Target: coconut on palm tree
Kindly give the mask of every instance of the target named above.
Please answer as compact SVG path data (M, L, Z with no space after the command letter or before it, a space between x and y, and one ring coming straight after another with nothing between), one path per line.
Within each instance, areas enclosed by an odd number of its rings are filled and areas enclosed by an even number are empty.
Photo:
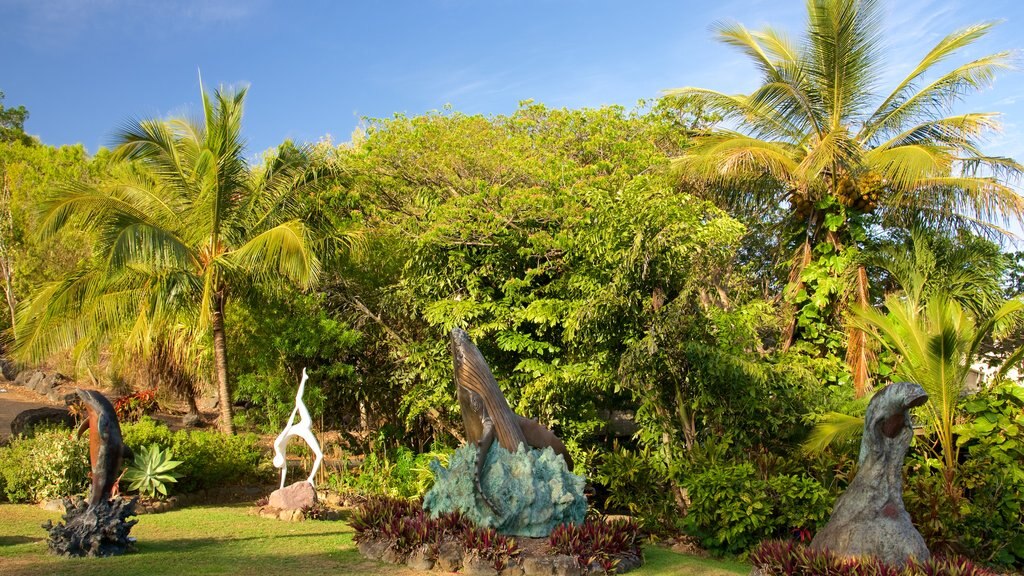
M981 145L985 135L998 128L997 113L956 113L956 106L965 96L990 85L997 72L1010 68L1012 53L1006 51L984 56L937 73L937 69L992 29L992 22L970 26L947 35L888 93L879 91L886 67L879 3L871 0L807 0L807 29L798 43L772 28L756 31L731 23L716 26L721 40L747 54L762 76L762 84L750 94L732 95L701 88L682 88L668 91L669 95L682 96L721 116L729 129L719 127L697 134L693 146L676 162L687 178L697 181L723 204L756 214L786 206L796 253L790 277L792 294L801 287L803 267L810 263L815 248L829 243L831 252L841 252L857 241L853 230L871 225L903 228L917 222L943 231L966 228L999 233L1007 220L1021 221L1024 202L1006 181L1023 173L1021 165L1013 160L984 154ZM859 393L867 391L867 349L862 332L854 331L848 337L848 357ZM867 277L862 267L856 271L852 296L862 304L868 300Z
M232 294L253 286L288 281L302 287L312 286L322 271L318 250L325 242L326 219L308 206L308 188L317 181L310 177L310 155L303 149L288 145L256 169L245 160L241 126L245 90L220 89L211 94L202 91L203 114L200 121L182 118L131 122L116 135L115 157L124 161L111 178L97 185L69 182L44 204L41 234L51 234L70 224L96 231L94 259L58 282L42 287L20 311L17 351L24 358L38 358L61 349L93 350L106 345L116 350L153 352L157 364L176 359L179 365L197 357L196 348L211 350L220 406L220 428L233 433L225 311ZM188 379L188 365L185 371L167 370L169 375Z

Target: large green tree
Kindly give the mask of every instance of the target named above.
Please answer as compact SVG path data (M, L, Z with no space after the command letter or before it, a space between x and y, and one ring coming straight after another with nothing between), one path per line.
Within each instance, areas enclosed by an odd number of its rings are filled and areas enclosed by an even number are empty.
M798 43L770 27L756 32L734 22L718 25L719 39L745 53L761 73L763 83L750 94L732 95L701 88L679 88L668 93L686 97L725 118L724 125L702 133L678 163L687 177L711 184L704 189L726 205L749 214L766 213L788 203L787 232L794 234L796 252L790 278L790 300L806 302L815 313L849 295L862 303L868 300L868 278L863 267L855 268L853 287L841 287L844 268L854 260L842 255L871 224L903 228L918 222L942 230L969 228L991 232L1007 219L1020 221L1024 203L1005 179L1021 175L1021 166L1011 159L985 155L980 146L986 134L998 127L997 114L988 112L956 113L955 108L965 96L991 84L996 72L1010 68L1012 53L1004 52L982 56L941 73L935 70L990 31L992 23L969 26L945 36L887 95L879 90L891 51L887 51L880 35L882 11L875 0L808 0L806 31ZM852 330L848 338L848 358L859 392L867 389L867 348L863 331ZM807 266L814 258L827 263L811 270L830 274L836 280L807 285Z
M30 114L24 106L12 107L6 107L1 103L6 95L0 90L0 142L19 142L26 145L31 145L35 143L35 140L24 132L24 124Z
M287 144L255 169L246 161L241 130L245 90L220 90L202 93L202 120L178 118L132 122L117 134L114 157L124 161L111 177L97 184L79 181L68 182L43 204L42 235L52 234L70 224L96 231L97 241L93 258L61 280L42 287L19 312L17 349L24 358L39 357L59 349L88 350L105 344L121 350L159 352L172 342L179 365L196 356L196 349L211 348L219 396L221 430L233 432L225 320L225 306L231 296L254 285L288 281L302 287L312 286L322 271L318 253L324 242L322 217L300 197L315 184L307 151Z

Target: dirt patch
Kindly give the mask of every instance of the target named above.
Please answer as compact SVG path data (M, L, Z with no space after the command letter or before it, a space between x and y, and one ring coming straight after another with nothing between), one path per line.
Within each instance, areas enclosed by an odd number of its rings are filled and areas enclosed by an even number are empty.
M8 381L1 381L0 386L0 442L6 441L11 433L11 423L17 415L26 410L43 407L64 407L51 401L47 397Z

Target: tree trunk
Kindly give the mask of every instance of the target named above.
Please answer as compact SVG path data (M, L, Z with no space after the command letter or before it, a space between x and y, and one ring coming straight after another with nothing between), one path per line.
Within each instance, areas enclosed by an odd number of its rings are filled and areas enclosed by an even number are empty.
M7 241L8 236L12 233L13 227L11 208L11 191L7 174L5 171L2 176L3 180L2 196L0 198L3 204L3 219L0 223L0 273L3 277L5 297L9 310L11 325L11 333L17 340L17 334L15 322L16 302L13 286L13 263Z
M794 257L789 276L789 281L786 290L787 299L791 298L805 286L801 278L803 270L811 262L813 253L811 245L809 241L805 241L798 250L797 254ZM794 316L787 327L782 336L782 350L786 351L795 343L797 332L797 321L798 310L794 310Z
M855 393L856 398L862 398L870 391L871 383L868 368L872 359L872 352L870 348L866 333L851 322L848 329L847 338L847 352L846 361L852 373ZM869 282L865 266L859 265L856 272L855 304L864 307L869 306L868 292L869 288Z
M215 361L215 369L218 383L219 411L219 427L224 434L234 434L234 428L232 420L232 406L229 381L226 341L224 326L224 310L226 298L223 288L214 295L212 320Z

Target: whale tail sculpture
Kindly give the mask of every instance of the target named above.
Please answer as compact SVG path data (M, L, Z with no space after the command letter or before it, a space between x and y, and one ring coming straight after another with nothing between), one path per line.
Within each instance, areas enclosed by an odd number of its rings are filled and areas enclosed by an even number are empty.
M304 394L304 387L308 377L304 368L296 397L296 403L286 426L274 441L274 453L273 462L274 466L281 469L281 488L284 488L287 471L287 463L285 455L287 443L291 437L297 436L303 439L315 454L315 460L307 481L313 486L315 476L323 460L323 454L319 444L312 430L312 419L302 399ZM298 415L298 422L294 421Z
M533 420L515 414L508 405L482 354L466 332L459 328L453 328L450 337L450 344L453 358L457 395L467 434L466 442L476 444L478 451L475 480L478 491L492 511L497 512L498 508L485 494L481 486L481 478L489 450L495 439L508 451L515 452L521 444L535 448L551 447L564 460L569 471L573 470L573 462L563 442L547 428Z

